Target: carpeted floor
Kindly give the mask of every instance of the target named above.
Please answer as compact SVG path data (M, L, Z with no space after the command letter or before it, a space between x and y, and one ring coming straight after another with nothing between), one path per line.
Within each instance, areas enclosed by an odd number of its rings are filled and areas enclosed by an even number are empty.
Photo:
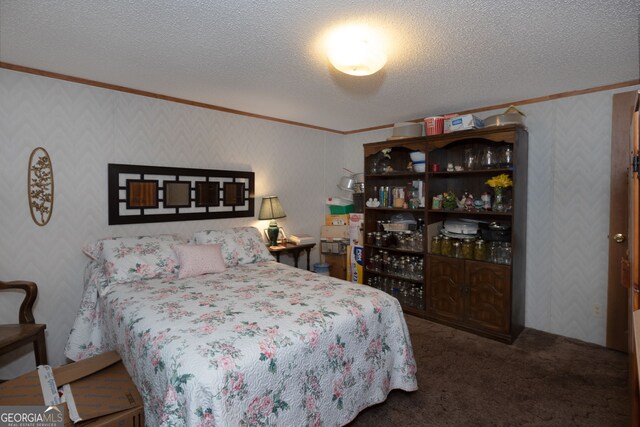
M591 344L526 328L513 345L507 345L408 315L406 319L410 331L418 369L419 390L411 393L396 390L391 392L385 403L364 410L348 427L375 426L625 426L630 424L630 410L627 383L627 355Z

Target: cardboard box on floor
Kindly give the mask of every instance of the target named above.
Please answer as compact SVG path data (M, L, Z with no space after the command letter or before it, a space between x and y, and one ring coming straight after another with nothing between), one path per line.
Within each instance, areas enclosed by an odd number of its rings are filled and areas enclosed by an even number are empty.
M51 392L65 385L65 398L67 402L55 406L64 406L64 426L86 426L97 427L111 425L126 427L144 427L144 415L142 399L116 352L108 352L91 358L52 369L54 383L45 379L45 384L41 384L41 375L35 370L10 381L0 384L0 400L4 406L23 405L54 405L49 396L45 396L47 391ZM76 413L81 420L75 423L70 419L69 401L74 401ZM49 367L40 367L43 380Z
M326 226L321 226L321 238L336 239L349 239L349 225L336 225L330 226L324 225Z

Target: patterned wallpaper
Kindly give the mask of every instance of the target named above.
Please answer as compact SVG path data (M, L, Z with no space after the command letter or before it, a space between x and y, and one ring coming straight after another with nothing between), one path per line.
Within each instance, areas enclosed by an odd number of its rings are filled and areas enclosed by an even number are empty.
M344 165L342 136L309 129L219 112L0 69L0 242L0 280L32 280L38 284L40 294L34 310L37 322L47 323L47 343L51 365L64 364L63 349L82 295L83 272L87 259L80 251L85 244L106 236L175 233L186 239L195 231L239 225L255 225L262 230L269 222L256 220L262 196L274 194L279 196L288 217L277 221L288 232L303 232L319 237L320 225L324 224L325 198L340 192L336 187ZM115 226L107 226L107 166L109 162L134 164L255 171L256 181L256 218L248 218ZM44 146L52 158L55 180L55 202L50 223L44 227L36 226L30 218L26 188L28 162L31 151L37 146ZM0 378L9 378L33 368L33 353L25 347L19 360L8 364L9 357L0 358ZM21 294L4 292L0 299L0 323L15 322ZM319 252L316 248L312 253L311 263L319 262ZM291 257L283 256L282 261L292 264Z
M602 345L605 345L608 251L609 201L612 94L640 89L639 86L610 91L605 91L522 106L529 134L529 158L527 230L527 252L525 326ZM362 169L362 143L383 140L392 134L390 129L364 134L348 135L346 157L351 168ZM487 111L477 115L482 118L502 111ZM600 306L600 315L594 315L594 305Z
M319 227L324 221L324 198L341 194L335 186L344 168L362 172L362 143L382 140L391 134L389 129L345 136L218 112L0 69L0 278L4 280L31 279L39 284L40 295L35 307L36 320L48 324L47 343L51 365L65 363L62 351L80 301L86 257L80 252L83 245L105 236L175 233L186 239L196 230L249 224L264 228L268 223L253 218L116 226L107 226L107 166L108 162L219 169L253 170L256 174L256 210L263 195L278 194L288 215L278 223L289 232L305 232L319 237ZM524 106L530 139L526 309L526 326L604 345L605 328L611 97L614 92L633 90L626 88ZM46 147L52 158L55 177L55 204L51 222L45 227L37 227L30 218L26 190L26 170L30 152L37 146ZM33 355L26 347L17 361L0 357L0 378L8 378L33 368ZM4 293L0 299L0 322L12 322L22 295ZM593 314L594 303L602 308L600 317ZM312 264L320 258L317 250L312 251ZM488 111L479 116L494 114Z

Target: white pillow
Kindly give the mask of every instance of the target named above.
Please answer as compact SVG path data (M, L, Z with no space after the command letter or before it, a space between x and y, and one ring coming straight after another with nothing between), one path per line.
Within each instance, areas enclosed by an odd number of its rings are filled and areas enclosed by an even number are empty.
M178 257L180 268L178 275L179 279L198 276L203 274L224 272L226 268L221 249L220 244L208 244L206 245L175 245L174 249Z
M224 260L227 267L231 267L240 264L247 264L256 262L273 260L274 258L270 253L262 239L259 231L254 227L238 227L234 228L221 230L208 230L195 233L192 240L198 245L209 244L220 244Z
M125 282L176 274L179 268L179 264L173 246L180 243L174 236L161 236L123 237L108 239L103 239L98 246L102 246L101 257L104 261L104 270L106 278L111 282Z

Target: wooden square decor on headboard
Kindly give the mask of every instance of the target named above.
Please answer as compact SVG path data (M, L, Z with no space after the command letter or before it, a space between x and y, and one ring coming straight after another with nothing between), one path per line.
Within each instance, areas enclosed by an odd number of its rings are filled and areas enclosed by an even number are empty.
M254 217L254 172L217 170L118 164L108 164L109 225L211 219L242 217Z

